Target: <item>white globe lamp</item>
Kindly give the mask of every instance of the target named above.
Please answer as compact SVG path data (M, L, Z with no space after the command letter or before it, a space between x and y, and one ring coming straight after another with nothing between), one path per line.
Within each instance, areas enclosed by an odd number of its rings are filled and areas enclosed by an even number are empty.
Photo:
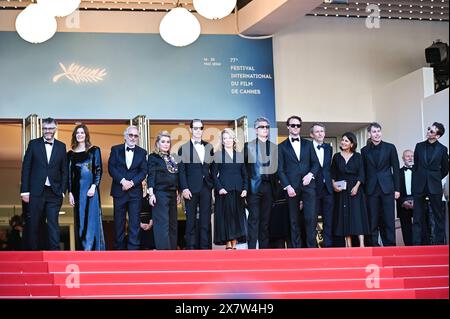
M37 4L30 4L17 16L15 24L18 34L25 40L31 43L41 43L46 41L52 37L55 33L57 29L57 23L55 17L51 15Z
M164 16L160 24L160 34L164 41L174 46L181 47L186 46L196 41L200 35L201 31L201 27L199 22L195 16L190 12L186 8L178 7L173 9L168 13Z
M51 15L59 17L67 16L73 13L79 6L81 2L81 0L37 0L37 3L50 13Z
M227 16L232 12L236 5L237 0L194 0L193 3L195 9L199 14L208 19L221 19Z

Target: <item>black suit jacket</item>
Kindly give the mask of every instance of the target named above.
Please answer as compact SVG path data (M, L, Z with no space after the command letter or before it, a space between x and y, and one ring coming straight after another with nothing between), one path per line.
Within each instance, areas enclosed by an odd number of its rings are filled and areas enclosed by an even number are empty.
M244 144L244 157L246 165L248 177L249 191L254 194L259 192L263 177L268 179L272 187L273 197L277 196L276 195L278 160L278 146L268 140L264 144L257 139Z
M288 138L278 146L278 175L283 189L289 185L296 189L303 185L302 179L306 175L311 172L315 178L320 168L320 164L313 148L313 143L310 141L302 138L301 140L300 161L298 160L295 152ZM315 183L313 179L307 187L315 187Z
M132 164L129 170L126 165L125 148L125 144L121 144L112 147L108 163L108 171L112 178L111 192L110 195L114 197L119 197L123 196L127 193L132 198L141 198L143 193L142 186L142 182L145 178L147 174L147 151L136 145L135 148ZM127 180L133 180L134 186L126 192L123 191L120 182L124 178Z
M394 193L400 191L399 168L399 162L396 148L393 144L381 141L378 147L380 147L379 154L379 160L377 163L373 154L373 143L363 147L361 151L365 170L366 181L365 186L367 195L372 195L375 191L377 182L379 183L380 187L384 194Z
M320 160L319 163L319 170L316 177L316 183L323 182L329 194L333 194L333 188L331 174L331 167L333 151L331 145L327 143L323 143L324 155L323 165L324 166L320 167Z
M181 146L178 151L178 158L179 180L180 190L188 189L193 193L198 193L202 190L203 182L212 190L214 184L212 176L212 165L214 158L214 150L212 145L204 141L201 142L205 149L205 155L204 162L202 163L197 152L191 140L189 142Z
M172 173L168 171L167 166L165 161L159 154L155 153L151 153L148 157L148 167L147 188L153 188L154 192L157 191L175 191L178 189L179 177L178 175L179 171L176 173Z
M46 179L48 176L53 192L59 196L66 192L67 188L68 174L68 170L65 144L55 139L54 142L51 157L48 163L45 146L43 138L38 138L30 141L23 161L21 181L21 193L29 192L31 196L41 196L43 192Z
M405 176L406 167L405 166L400 169L399 177L400 181L400 196L397 201L397 202L399 205L403 204L404 201L408 200L412 200L413 195L407 195L406 191ZM411 191L412 189L412 178L411 180ZM411 169L414 169L414 165L413 168Z
M247 172L244 161L244 153L233 151L233 162L231 159L226 153L226 151L220 151L215 153L214 159L213 174L215 189L217 192L224 188L227 191L239 191L248 190L248 179Z
M449 173L449 159L447 147L436 141L436 146L429 162L427 160L427 152L426 145L427 141L416 144L414 155L414 166L412 187L413 189L413 194L418 195L423 195L426 191L425 186L427 185L430 194L442 194L442 179Z

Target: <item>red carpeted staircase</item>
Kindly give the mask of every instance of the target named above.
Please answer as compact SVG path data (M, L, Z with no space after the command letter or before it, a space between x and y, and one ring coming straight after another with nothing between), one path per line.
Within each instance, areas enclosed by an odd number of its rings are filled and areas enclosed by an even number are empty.
M416 247L352 248L269 250L201 251L129 251L79 252L0 252L0 299L11 298L110 298L219 299L305 299L449 299L449 246L422 246Z

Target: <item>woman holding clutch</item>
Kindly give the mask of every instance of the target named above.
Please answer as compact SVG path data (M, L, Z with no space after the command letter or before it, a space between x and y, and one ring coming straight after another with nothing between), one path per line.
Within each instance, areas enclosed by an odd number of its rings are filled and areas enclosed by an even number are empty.
M335 195L334 218L334 234L337 236L345 236L346 247L352 247L352 236L358 235L360 247L364 247L364 235L369 234L370 230L368 221L368 217L363 190L361 186L364 182L364 168L361 154L356 152L357 144L356 136L352 132L347 132L342 135L340 146L341 151L335 154L332 161L331 174Z

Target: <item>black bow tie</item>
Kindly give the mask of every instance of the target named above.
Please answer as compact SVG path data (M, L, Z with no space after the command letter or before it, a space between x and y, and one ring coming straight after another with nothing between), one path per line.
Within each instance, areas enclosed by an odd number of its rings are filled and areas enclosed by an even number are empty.
M200 145L203 143L196 141L194 141L194 145Z
M129 151L134 152L134 148L126 147L126 151Z
M52 146L53 144L53 142L44 141L44 143L49 145Z
M412 168L408 167L405 167L405 171L411 170L412 172Z
M300 139L298 138L291 138L292 143L293 142L297 142L295 141L300 142Z
M320 150L320 149L325 147L324 146L323 144L319 144L321 145L317 145L317 149Z

